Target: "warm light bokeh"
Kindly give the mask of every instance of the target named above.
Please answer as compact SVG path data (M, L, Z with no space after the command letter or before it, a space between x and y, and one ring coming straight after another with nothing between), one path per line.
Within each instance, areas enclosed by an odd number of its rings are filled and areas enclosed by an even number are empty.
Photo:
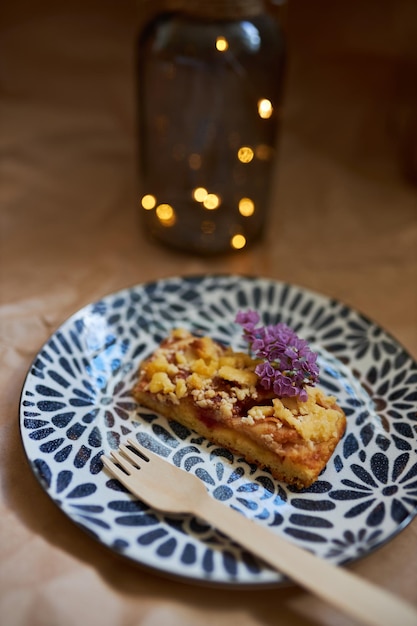
M242 146L238 151L237 155L239 160L243 163L248 163L252 161L254 157L254 154L253 149L247 146Z
M271 117L273 112L273 107L271 102L269 99L263 98L258 101L258 112L259 116L263 119L267 119Z
M231 242L231 246L235 249L242 249L246 244L246 238L241 234L237 234L232 237Z
M176 219L175 212L172 206L168 204L159 204L156 209L156 214L162 225L167 226L171 226L175 223Z
M255 210L255 205L253 201L249 198L245 197L240 199L238 207L239 208L239 212L242 216L247 217L252 216Z
M213 210L218 208L220 204L220 197L213 193L209 193L203 201L203 204L205 208L209 210Z
M204 202L208 194L207 190L203 187L198 187L193 190L193 198L198 202Z
M219 52L223 52L225 51L229 48L229 44L227 40L224 36L218 36L216 39L216 48Z
M150 210L154 208L156 205L156 197L150 194L147 194L142 197L141 202L142 207L146 210Z

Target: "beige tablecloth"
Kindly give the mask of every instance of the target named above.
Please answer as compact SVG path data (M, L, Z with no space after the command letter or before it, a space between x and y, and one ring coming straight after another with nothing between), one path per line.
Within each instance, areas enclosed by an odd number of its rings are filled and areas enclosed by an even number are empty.
M239 591L195 587L142 571L96 543L65 517L42 490L28 467L18 431L19 392L33 357L57 326L83 305L122 288L166 276L219 272L254 274L294 283L342 300L379 322L417 358L417 11L413 0L348 2L291 0L287 14L289 62L280 151L269 229L263 243L233 256L206 259L175 253L151 242L141 229L138 217L135 122L134 43L141 17L140 3L103 0L70 0L64 2L18 0L0 9L0 125L1 174L0 441L1 493L0 508L0 621L6 626L64 626L83 623L93 626L197 626L314 625L340 626L352 622L296 586L283 589ZM417 520L386 545L350 567L355 572L417 605Z

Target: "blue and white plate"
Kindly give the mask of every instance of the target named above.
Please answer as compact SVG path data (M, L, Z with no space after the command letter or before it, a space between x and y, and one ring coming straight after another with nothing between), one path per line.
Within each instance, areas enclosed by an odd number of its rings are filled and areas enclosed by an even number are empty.
M214 497L295 543L337 564L360 558L394 537L417 514L417 364L395 339L370 320L344 304L299 287L265 279L237 276L210 275L194 277L177 277L141 285L115 293L89 305L68 319L52 336L37 355L24 384L21 399L21 433L27 457L41 485L65 514L99 541L137 563L168 575L208 584L259 586L283 583L286 579L198 518L161 514L134 498L103 470L100 458L131 436L184 470L196 474ZM130 394L139 364L174 327L185 327L244 350L240 327L233 323L238 310L257 309L264 323L286 322L319 353L320 387L337 397L349 420L346 433L316 484L300 492L275 480L267 473L179 425L135 404Z

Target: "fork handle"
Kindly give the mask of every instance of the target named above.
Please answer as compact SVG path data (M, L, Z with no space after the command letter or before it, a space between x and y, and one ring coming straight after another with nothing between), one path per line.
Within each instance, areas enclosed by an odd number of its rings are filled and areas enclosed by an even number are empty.
M211 497L198 501L198 510L194 513L209 522L215 527L234 539L241 545L290 578L345 613L370 626L392 626L396 624L403 626L417 626L417 611L413 606L343 568L334 565L291 543Z

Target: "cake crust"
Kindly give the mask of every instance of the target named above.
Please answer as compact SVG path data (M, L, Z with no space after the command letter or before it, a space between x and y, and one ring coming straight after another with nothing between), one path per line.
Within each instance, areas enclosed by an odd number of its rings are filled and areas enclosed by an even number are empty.
M170 419L175 420L213 442L230 450L260 467L269 470L276 479L299 488L306 488L316 481L345 431L346 417L333 396L327 396L317 387L306 387L308 398L304 402L295 397L280 398L260 384L255 368L259 362L243 352L236 352L208 337L198 337L183 329L175 329L140 366L138 378L133 390L134 397L141 404Z

